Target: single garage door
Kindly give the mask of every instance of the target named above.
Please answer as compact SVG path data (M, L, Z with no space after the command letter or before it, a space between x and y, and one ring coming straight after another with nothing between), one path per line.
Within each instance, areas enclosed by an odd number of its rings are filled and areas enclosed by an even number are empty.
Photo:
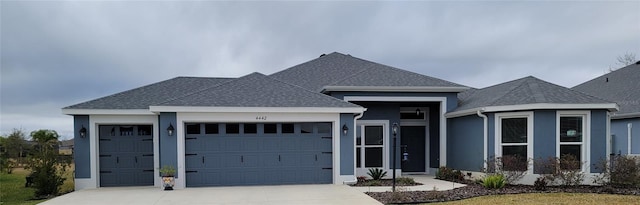
M267 123L263 124L245 123L200 123L186 124L185 152L186 182L187 187L212 186L257 185L304 184L321 184L332 183L332 140L331 123L323 122L315 122L313 123Z
M109 126L99 126L99 139L100 187L127 186L152 186L154 181L153 154L153 148L152 125L134 125L130 126L113 125Z

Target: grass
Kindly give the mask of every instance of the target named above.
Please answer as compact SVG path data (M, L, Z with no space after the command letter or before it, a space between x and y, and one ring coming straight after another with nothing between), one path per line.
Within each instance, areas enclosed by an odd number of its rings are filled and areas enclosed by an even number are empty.
M572 193L535 193L531 194L519 194L497 195L477 197L465 200L437 203L432 204L453 205L482 205L511 204L533 205L552 204L572 204L589 205L612 204L637 204L640 200L640 196L622 195L598 194Z
M29 170L25 170L21 168L15 168L12 174L0 173L0 205L28 205L40 203L47 200L46 199L40 200L32 200L34 197L34 189L29 187L30 188L24 188L25 182L25 178L30 172ZM66 179L64 183L60 189L60 193L66 193L70 192L74 190L73 173L73 164L67 171L64 176Z

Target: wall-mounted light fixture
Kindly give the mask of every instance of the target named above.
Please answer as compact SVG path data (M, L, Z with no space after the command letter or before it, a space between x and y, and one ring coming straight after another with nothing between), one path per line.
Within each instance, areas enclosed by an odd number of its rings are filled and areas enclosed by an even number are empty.
M416 115L419 116L421 111L418 107L416 110Z
M345 123L342 127L343 133L345 136L347 134L349 129Z
M167 132L169 136L172 136L175 130L171 123L170 124L167 128Z
M82 127L79 131L79 134L81 138L85 138L87 133L87 131L85 127L83 125Z

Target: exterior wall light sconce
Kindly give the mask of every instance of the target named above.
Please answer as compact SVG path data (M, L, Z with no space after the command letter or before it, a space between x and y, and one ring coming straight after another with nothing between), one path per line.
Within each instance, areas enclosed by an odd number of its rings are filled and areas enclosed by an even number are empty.
M345 136L347 134L349 129L345 123L342 127L343 133Z
M87 133L87 131L85 127L83 125L82 127L79 131L79 134L81 138L85 138Z
M418 107L416 110L416 115L419 116L421 111Z
M173 134L175 130L175 128L173 127L171 123L170 124L167 129L168 136L173 136Z

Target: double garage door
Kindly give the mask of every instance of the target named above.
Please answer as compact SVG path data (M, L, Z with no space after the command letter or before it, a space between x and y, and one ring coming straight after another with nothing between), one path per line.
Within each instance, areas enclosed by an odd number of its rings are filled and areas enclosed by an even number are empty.
M253 185L308 184L323 184L332 182L332 124L323 122L307 123L191 123L185 124L186 131L185 142L185 161L186 183L187 187L214 186Z
M121 186L152 186L154 183L154 166L152 127L151 125L133 125L129 126L115 125L107 125L103 126L99 126L99 160L100 186L104 187Z

